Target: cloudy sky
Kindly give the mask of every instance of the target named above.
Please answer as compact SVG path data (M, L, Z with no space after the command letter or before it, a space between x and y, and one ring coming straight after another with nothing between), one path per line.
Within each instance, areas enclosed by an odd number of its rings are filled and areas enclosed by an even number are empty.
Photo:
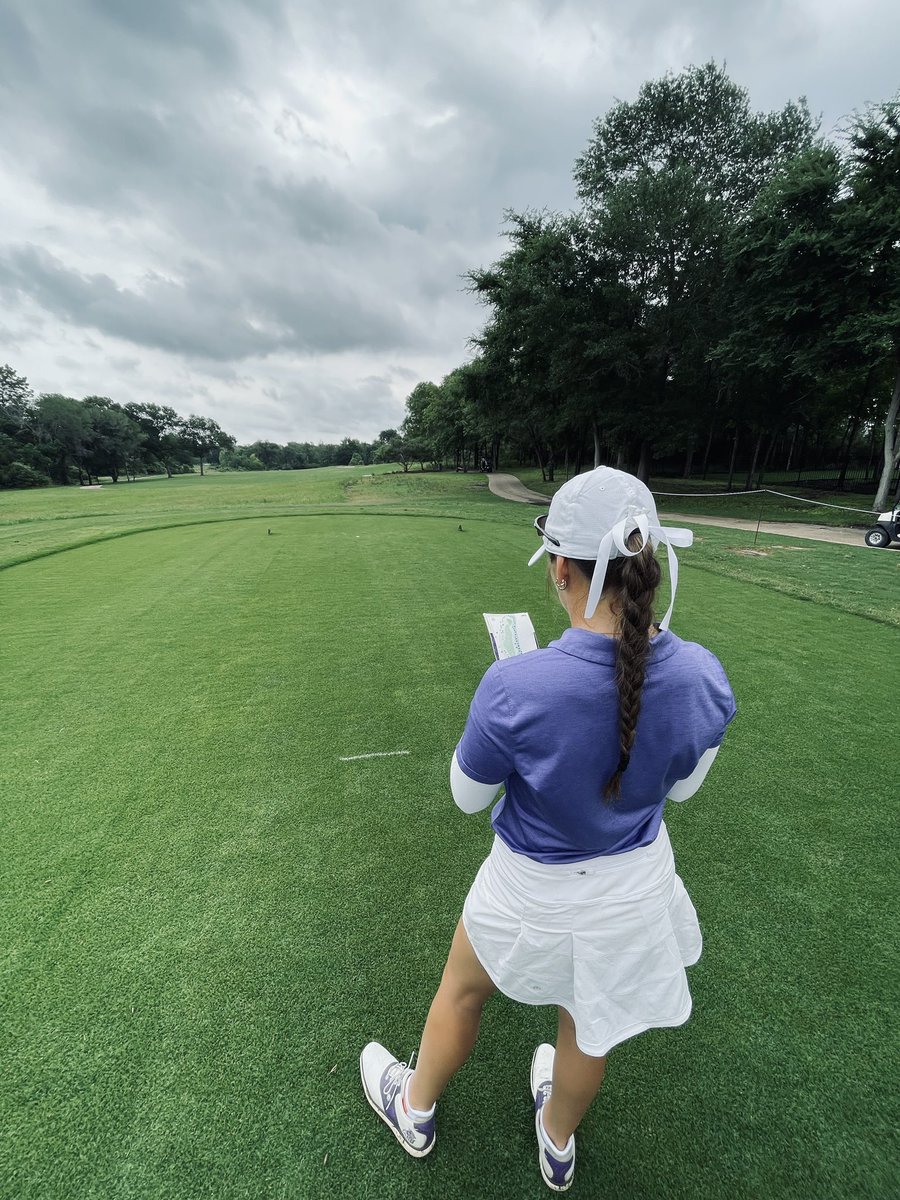
M0 0L0 354L41 391L154 401L212 417L241 441L369 439L402 419L405 397L419 378L438 379L469 356L467 341L484 318L460 276L501 254L504 208L568 208L574 205L571 166L590 138L593 122L616 99L633 99L643 80L714 58L749 92L754 109L771 109L804 94L827 132L863 103L889 98L900 83L900 9L888 0L496 0Z

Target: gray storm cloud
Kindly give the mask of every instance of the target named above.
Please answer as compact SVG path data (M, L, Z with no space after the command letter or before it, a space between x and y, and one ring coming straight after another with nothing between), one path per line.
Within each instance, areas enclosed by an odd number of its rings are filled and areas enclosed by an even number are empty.
M122 399L167 397L178 408L208 404L237 437L369 436L401 420L405 395L417 378L440 376L465 359L482 314L462 284L463 273L503 252L499 234L505 207L570 208L575 201L570 171L597 118L617 98L631 98L646 78L715 57L749 90L754 108L774 107L804 93L829 128L854 107L893 92L900 28L888 0L862 0L850 19L835 5L794 0L742 7L695 0L674 6L653 0L611 3L520 0L477 6L447 0L286 4L278 1L78 0L54 7L9 0L0 9L0 111L4 132L0 164L0 283L4 304L0 352L42 390L105 389Z

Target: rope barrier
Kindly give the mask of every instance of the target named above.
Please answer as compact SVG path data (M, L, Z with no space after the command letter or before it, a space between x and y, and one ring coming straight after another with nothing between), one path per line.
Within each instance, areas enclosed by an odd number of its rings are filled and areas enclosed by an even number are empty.
M767 488L737 491L709 493L685 492L678 493L657 491L653 490L654 495L684 498L701 498L723 496L733 496L759 494L767 493L821 507L827 507L872 516L876 510L864 510L847 506L843 506L796 496Z

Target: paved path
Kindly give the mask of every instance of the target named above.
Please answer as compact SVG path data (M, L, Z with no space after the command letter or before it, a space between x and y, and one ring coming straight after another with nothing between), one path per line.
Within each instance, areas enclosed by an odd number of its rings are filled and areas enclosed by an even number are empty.
M759 526L760 532L776 536L786 536L860 547L868 550L863 540L864 531L851 529L794 522L770 521L762 521ZM757 527L757 521L723 517L711 517L674 513L664 509L660 514L662 523L683 522L688 528L693 524L703 524L755 532Z
M489 473L487 477L490 491L494 494L506 499L525 503L540 504L549 508L550 498L527 488L517 477L508 474L494 473Z
M762 521L759 526L760 532L776 536L782 536L854 546L869 549L864 545L862 528L858 530L794 522ZM519 502L539 504L549 507L549 498L529 489L514 475L488 474L488 482L491 492L503 498ZM736 518L699 516L663 510L660 514L663 523L682 523L688 527L702 524L755 532L757 527L757 521Z

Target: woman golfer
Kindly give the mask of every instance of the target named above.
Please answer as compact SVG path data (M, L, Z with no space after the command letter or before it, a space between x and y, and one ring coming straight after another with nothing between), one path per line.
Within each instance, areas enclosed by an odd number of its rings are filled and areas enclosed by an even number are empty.
M533 1056L530 1073L540 1170L553 1190L566 1190L574 1180L574 1133L602 1083L608 1053L616 1044L651 1027L678 1026L687 1020L692 1005L684 969L698 960L702 943L695 910L677 873L662 814L666 799L685 800L700 787L736 709L731 686L715 655L667 629L673 605L655 627L652 607L661 575L653 544L666 542L674 603L678 569L673 547L691 545L691 531L661 528L651 492L632 475L601 466L562 485L537 527L543 543L531 562L548 553L550 574L572 626L550 647L493 663L476 691L451 767L452 797L466 813L487 808L503 783L506 796L493 808L494 843L472 886L424 1029L415 1071L373 1041L360 1054L362 1082L368 1101L411 1156L424 1157L435 1145L435 1102L475 1045L483 1004L498 989L517 1002L558 1006L557 1046L539 1045Z

